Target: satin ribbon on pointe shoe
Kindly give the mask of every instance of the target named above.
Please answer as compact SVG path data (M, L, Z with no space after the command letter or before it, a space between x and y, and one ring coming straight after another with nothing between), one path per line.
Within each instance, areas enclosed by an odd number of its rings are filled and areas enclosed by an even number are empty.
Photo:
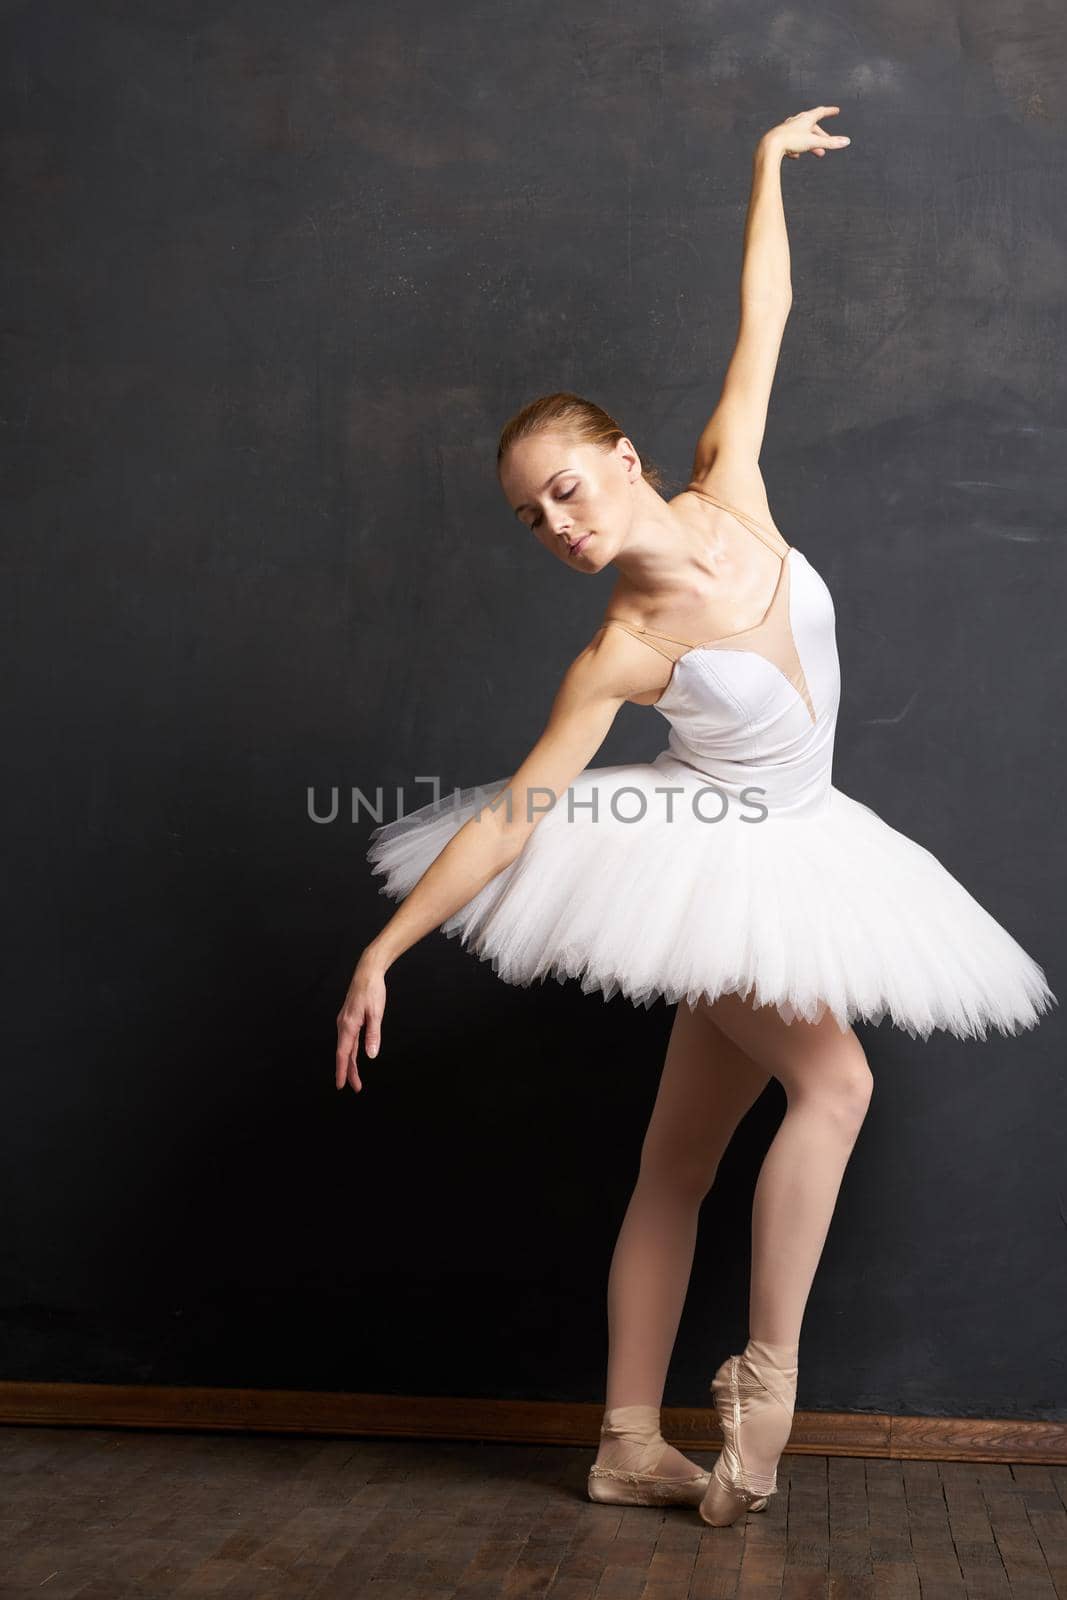
M590 1499L602 1503L645 1506L682 1505L699 1505L710 1481L710 1474L704 1470L681 1476L660 1474L655 1470L670 1447L660 1433L660 1408L648 1404L610 1408L605 1412L601 1430L601 1451L597 1462L589 1470L587 1488Z
M750 1339L743 1353L726 1358L716 1373L711 1388L725 1441L698 1509L702 1520L710 1526L729 1526L748 1510L763 1508L777 1489L777 1462L788 1441L794 1410L798 1370L796 1345L777 1345ZM763 1456L774 1455L774 1465L770 1471L759 1469L753 1464L761 1443ZM748 1438L748 1453L746 1458L745 1434Z

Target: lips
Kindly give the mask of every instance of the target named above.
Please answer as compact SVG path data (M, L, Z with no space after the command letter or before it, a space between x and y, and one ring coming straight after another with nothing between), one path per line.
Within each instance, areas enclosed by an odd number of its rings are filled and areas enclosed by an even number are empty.
M591 534L585 536L575 544L569 547L569 553L572 555L578 555L592 536Z

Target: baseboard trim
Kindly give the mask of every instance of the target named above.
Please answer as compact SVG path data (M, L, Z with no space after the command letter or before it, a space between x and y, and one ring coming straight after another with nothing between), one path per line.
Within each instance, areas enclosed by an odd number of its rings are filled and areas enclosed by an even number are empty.
M603 1408L595 1404L335 1392L96 1384L0 1382L0 1423L8 1425L258 1432L484 1441L595 1447ZM1067 1464L1067 1423L1024 1420L923 1417L870 1413L797 1411L787 1454L1014 1463ZM713 1408L663 1408L663 1436L681 1448L710 1451L721 1447L721 1435Z

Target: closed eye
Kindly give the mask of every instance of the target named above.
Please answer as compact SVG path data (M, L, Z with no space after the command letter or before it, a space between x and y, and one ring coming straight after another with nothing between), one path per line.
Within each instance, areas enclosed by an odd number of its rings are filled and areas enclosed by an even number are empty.
M568 491L558 496L558 500L564 501L570 498L576 490L579 485L575 485ZM541 519L540 514L530 524L531 529L536 528Z

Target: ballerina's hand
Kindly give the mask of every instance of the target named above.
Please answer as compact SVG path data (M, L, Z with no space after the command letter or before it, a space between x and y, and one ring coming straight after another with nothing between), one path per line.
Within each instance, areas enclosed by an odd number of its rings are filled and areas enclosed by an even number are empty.
M761 142L778 150L782 154L798 160L802 153L810 151L822 159L828 149L845 148L850 142L849 137L829 135L819 122L820 117L839 114L839 106L818 106L788 118L765 134Z
M367 1056L372 1059L377 1056L380 1043L381 1023L386 1001L386 988L382 965L365 950L354 972L343 1006L336 1019L338 1039L335 1063L335 1081L337 1090L342 1090L347 1081L358 1094L362 1088L357 1062L360 1031L364 1030L364 1048Z

